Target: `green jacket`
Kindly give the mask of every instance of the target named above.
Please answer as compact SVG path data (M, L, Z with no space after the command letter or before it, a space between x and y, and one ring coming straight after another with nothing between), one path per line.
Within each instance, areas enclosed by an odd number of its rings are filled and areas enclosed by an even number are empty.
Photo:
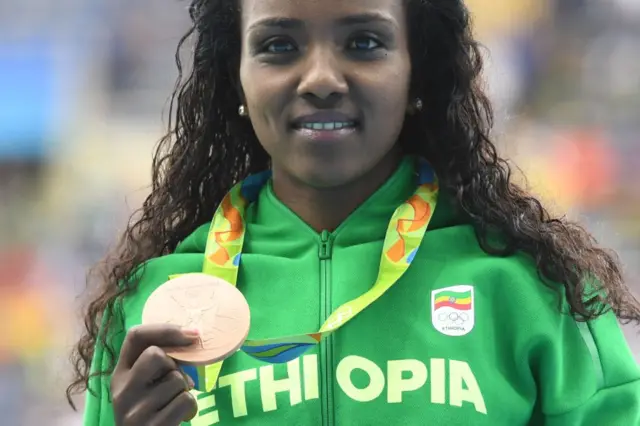
M191 426L230 425L412 425L503 426L535 425L556 426L619 426L640 425L640 372L614 316L609 314L589 323L577 323L568 315L559 313L557 294L539 280L533 262L523 254L506 258L488 256L480 248L472 228L456 212L450 199L442 195L423 242L408 271L394 287L352 321L305 355L287 364L264 364L239 351L224 363L217 388L209 393L196 393L200 411ZM247 232L237 285L252 307L251 339L289 335L317 330L333 309L365 292L375 280L387 224L395 208L411 195L416 187L413 162L406 159L393 176L334 232L316 233L277 199L269 184L247 211ZM139 289L122 303L126 330L140 323L142 308L150 293L174 274L201 271L209 223L199 228L171 254L146 263ZM95 378L90 385L97 396L87 395L85 426L114 426L107 378ZM103 347L96 347L93 370L107 362ZM123 333L113 339L118 350Z

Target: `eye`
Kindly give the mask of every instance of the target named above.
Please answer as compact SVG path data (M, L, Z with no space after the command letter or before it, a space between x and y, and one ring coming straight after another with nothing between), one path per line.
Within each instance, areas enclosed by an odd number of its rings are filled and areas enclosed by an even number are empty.
M293 43L285 39L274 39L264 44L263 51L267 53L277 54L288 53L292 52L296 50L296 48Z
M349 48L355 50L365 50L363 51L373 50L382 47L380 42L374 38L369 36L361 36L352 39L349 44Z

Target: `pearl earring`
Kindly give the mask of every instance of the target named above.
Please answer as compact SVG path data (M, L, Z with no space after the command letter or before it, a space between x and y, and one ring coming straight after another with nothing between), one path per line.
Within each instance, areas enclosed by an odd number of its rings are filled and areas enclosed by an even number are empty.
M238 109L238 114L243 117L247 116L247 114L246 107L244 105L240 105Z
M414 105L416 109L416 110L421 111L423 107L423 103L421 99L420 98L416 98L415 102L414 100Z

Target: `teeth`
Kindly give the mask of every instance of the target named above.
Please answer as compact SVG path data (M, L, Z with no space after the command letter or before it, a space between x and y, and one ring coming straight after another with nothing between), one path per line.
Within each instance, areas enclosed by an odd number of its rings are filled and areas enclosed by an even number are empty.
M354 126L354 122L325 122L323 123L318 122L314 123L304 123L300 126L303 128L315 130L333 130L345 128L349 128Z

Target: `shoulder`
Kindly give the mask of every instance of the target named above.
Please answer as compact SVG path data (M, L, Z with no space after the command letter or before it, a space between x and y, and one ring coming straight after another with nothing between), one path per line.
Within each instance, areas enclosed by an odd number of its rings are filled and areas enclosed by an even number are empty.
M543 278L534 259L527 254L519 252L510 256L502 257L489 254L481 249L472 226L457 226L437 231L440 235L421 248L423 260L438 259L441 270L435 281L434 290L456 285L467 285L473 288L473 301L477 322L482 321L488 324L505 339L512 341L514 346L518 348L518 356L567 351L573 353L575 363L591 369L592 364L599 368L600 357L611 357L614 352L624 354L625 359L631 359L628 346L614 314L609 312L597 319L587 322L578 321L571 315L562 283L552 282Z
M503 311L517 311L519 317L535 317L543 314L558 317L562 314L560 310L563 300L563 286L559 283L550 282L543 280L532 256L519 252L509 256L500 256L489 254L481 248L473 227L465 224L444 228L428 233L414 262L426 261L439 263L441 270L438 279L439 283L450 285L460 284L471 285L479 298L489 300L493 308Z

